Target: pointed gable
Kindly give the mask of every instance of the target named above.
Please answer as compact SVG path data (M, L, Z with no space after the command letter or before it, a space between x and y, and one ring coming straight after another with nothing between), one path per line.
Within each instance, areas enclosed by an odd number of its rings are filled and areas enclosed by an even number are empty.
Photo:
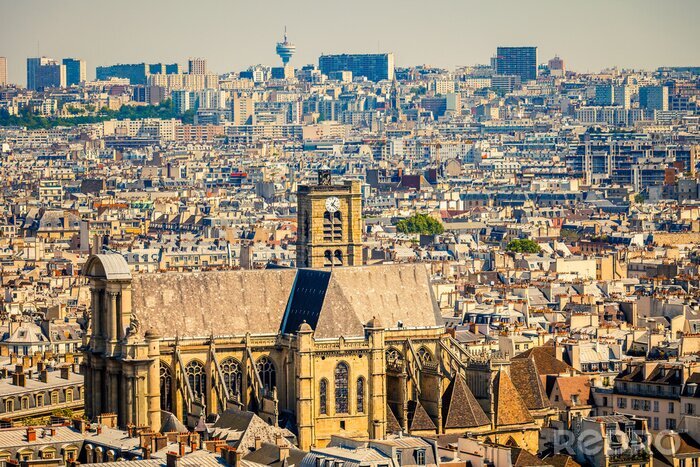
M520 396L507 373L503 370L500 370L497 375L494 384L496 426L501 426L525 424L535 422L530 414L525 403Z
M443 406L442 404L444 429L471 428L490 424L489 419L466 384L463 378L457 373L448 387L443 396Z
M409 401L408 405L409 413L409 432L418 431L432 431L438 429L422 405L417 401Z
M387 427L386 429L388 433L396 433L402 431L401 426L391 407L387 404L386 410L387 416Z
M547 396L545 388L534 361L531 357L526 359L513 359L511 362L511 369L512 381L529 410L536 410L546 408L550 406L550 402Z

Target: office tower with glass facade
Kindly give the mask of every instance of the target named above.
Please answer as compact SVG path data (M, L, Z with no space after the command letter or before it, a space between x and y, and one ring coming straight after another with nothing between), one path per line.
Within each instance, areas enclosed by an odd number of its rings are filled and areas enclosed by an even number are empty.
M522 82L537 79L537 47L498 47L496 58L496 73L499 75L512 75L519 76Z
M76 85L86 81L87 77L86 72L86 63L84 60L72 58L64 58L62 62L65 67L66 71L66 86Z
M66 66L53 59L45 57L27 58L27 88L36 91L41 91L47 88L56 87L66 87Z
M351 71L354 77L360 76L365 77L371 81L393 80L394 76L394 58L393 53L386 53L382 54L351 54L329 55L323 55L319 57L319 67L322 73L326 75L338 71Z

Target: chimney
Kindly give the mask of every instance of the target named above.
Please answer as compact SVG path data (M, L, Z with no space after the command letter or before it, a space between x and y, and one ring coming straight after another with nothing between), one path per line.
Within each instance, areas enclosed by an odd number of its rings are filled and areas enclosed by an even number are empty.
M154 440L154 446L153 451L154 453L159 451L163 449L167 446L168 442L168 437L164 435L155 435Z
M151 452L150 447L146 446L143 446L142 449L142 455L143 459L147 460L150 459L151 456Z
M150 449L152 442L154 433L150 432L141 432L139 436L140 438L139 445L140 447L144 447L148 446Z
M37 371L40 372L45 369L45 365L44 361L40 360L39 360L36 365L37 367Z
M8 373L7 369L3 367L4 368L0 368L0 379L4 379L8 377Z
M175 467L179 466L180 461L179 463L180 456L175 452L168 452L166 455L166 466L169 467Z
M72 419L73 424L73 428L82 434L84 434L86 430L86 422L83 418L79 417L77 417Z
M223 445L220 449L221 456L227 466L232 467L237 467L242 465L242 454L237 449L227 445Z
M30 427L26 429L26 432L27 442L35 442L37 438L35 429L31 427Z
M187 443L185 441L178 443L179 453L179 457L183 457L185 456Z
M288 459L290 451L290 446L287 444L283 445L278 445L279 451L279 460L281 461L285 461Z
M12 384L16 386L25 387L26 385L26 375L22 372L15 372L13 375L13 380Z
M27 368L32 366L32 360L30 356L26 356L25 354L22 359L22 365Z
M71 367L69 366L64 366L60 368L61 378L66 380L70 380L70 373Z
M102 432L102 427L101 423L98 422L98 424L96 430L97 435L100 435Z
M254 450L256 451L261 449L262 445L262 440L260 436L256 436L254 442Z
M16 364L17 360L17 358L16 354L12 353L10 355L10 365Z

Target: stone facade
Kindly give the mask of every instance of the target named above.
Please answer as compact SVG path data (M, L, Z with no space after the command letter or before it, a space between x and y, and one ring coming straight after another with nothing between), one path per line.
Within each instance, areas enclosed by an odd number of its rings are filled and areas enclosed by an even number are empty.
M320 180L318 185L300 186L297 194L298 204L298 227L297 266L314 268L362 265L362 222L361 217L362 201L359 181L347 181L342 185L330 185L330 172L327 179ZM335 212L329 212L326 208L326 201L331 197L339 198L339 209Z

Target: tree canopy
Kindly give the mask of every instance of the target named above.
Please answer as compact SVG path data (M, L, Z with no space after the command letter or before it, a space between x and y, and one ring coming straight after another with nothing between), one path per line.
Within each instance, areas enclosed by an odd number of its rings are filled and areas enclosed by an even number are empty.
M410 217L399 221L396 225L398 231L402 233L416 233L428 235L440 234L444 232L444 227L441 222L426 214L417 213Z
M506 247L506 250L510 252L521 253L537 253L541 252L541 248L535 241L528 239L514 239L509 242Z
M73 106L67 106L68 113L78 116L70 117L46 117L32 112L27 108L22 109L18 115L10 115L6 109L0 109L0 126L20 126L29 129L45 129L60 126L72 126L83 124L96 123L112 119L122 120L127 119L135 120L149 118L156 118L167 119L174 118L182 120L186 124L193 123L195 111L191 110L182 115L176 113L172 101L168 99L157 105L133 106L124 105L118 110L100 109L96 114L87 115Z

